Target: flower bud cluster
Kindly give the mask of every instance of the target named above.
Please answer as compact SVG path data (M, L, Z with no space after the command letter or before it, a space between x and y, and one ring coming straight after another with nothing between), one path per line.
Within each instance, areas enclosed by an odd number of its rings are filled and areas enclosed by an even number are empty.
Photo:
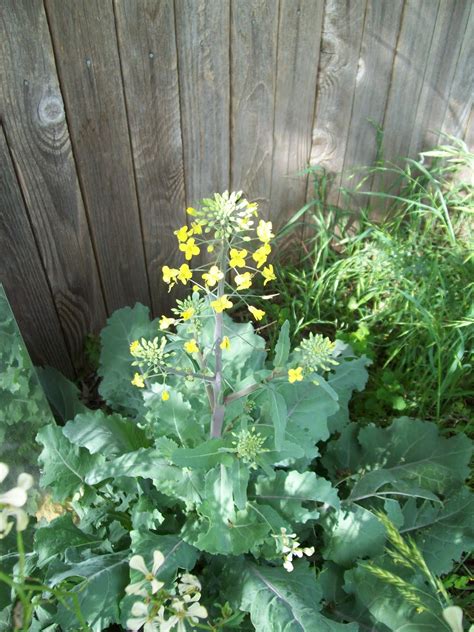
M244 463L249 464L251 469L257 469L257 465L256 460L259 455L264 452L268 452L268 449L264 449L263 446L266 440L261 434L256 432L255 427L253 427L248 430L244 429L237 433L232 433L236 440L231 443L235 446L235 451L237 458L241 459Z

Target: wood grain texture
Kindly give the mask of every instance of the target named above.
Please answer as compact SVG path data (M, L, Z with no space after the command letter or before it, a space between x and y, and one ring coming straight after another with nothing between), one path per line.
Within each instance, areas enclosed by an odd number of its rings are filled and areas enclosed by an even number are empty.
M343 169L352 110L366 8L366 0L326 0L323 25L315 118L312 139L311 164L325 169L328 173L333 175L333 182L328 195L328 202L333 203L337 202L342 169Z
M308 165L310 153L315 102L324 2L309 0L281 0L278 40L277 71L275 101L274 137L270 205L270 216L276 227L280 226L305 203L307 183L307 177L300 174Z
M397 48L386 111L383 124L384 130L384 156L392 161L408 155L416 119L416 113L421 94L437 17L440 4L439 0L406 0Z
M272 171L274 118L279 2L272 0L254 0L250 2L232 1L231 11L231 189L242 190L248 198L259 203L262 216L269 217Z
M419 151L425 150L437 143L449 102L451 86L453 82L456 68L471 10L473 5L472 0L456 0L456 2L441 2L435 26L429 54L429 59L423 79L423 83L417 108L409 150L409 155L415 156ZM470 63L472 76L473 57L471 57ZM473 32L470 39L474 38Z
M474 86L474 70L473 66L474 54L474 4L471 3L470 12L465 31L459 56L457 62L451 87L448 104L445 113L442 129L444 133L450 134L461 137L473 108Z
M181 131L178 74L173 0L130 2L126 0L117 0L115 4L117 30L119 41L133 153L142 218L145 247L154 313L169 310L174 297L167 292L167 287L162 280L161 269L163 265L176 266L182 262L173 232L178 227L186 223L183 154Z
M355 188L361 177L353 177L348 181L349 173L355 168L372 164L377 157L376 126L382 126L386 106L404 2L403 0L370 0L367 5L366 15L356 79L352 111L344 158L342 184ZM362 199L358 196L353 200L344 200L339 196L338 205L351 205L354 209L361 205Z
M133 305L137 300L148 305L150 300L138 206L123 92L112 2L100 0L46 0L46 7L59 73L61 88L66 107L67 119L99 267L106 304L109 312L125 305Z
M3 285L30 354L35 364L50 364L60 368L69 377L73 377L74 372L54 303L30 224L5 137L3 129L0 125L0 199L2 203L2 211L0 215L0 281Z
M206 0L175 0L176 20L176 33L178 54L182 129L187 202L191 205L215 192L221 192L229 188L230 131L229 118L230 70L229 66L230 30L230 15L229 0L221 0L217 3Z
M0 39L2 65L1 94L1 112L21 186L62 327L68 342L73 362L76 366L81 363L84 337L89 332L97 332L105 320L104 302L71 148L62 99L55 69L53 52L43 5L39 0L6 0L2 3L1 20L2 32Z

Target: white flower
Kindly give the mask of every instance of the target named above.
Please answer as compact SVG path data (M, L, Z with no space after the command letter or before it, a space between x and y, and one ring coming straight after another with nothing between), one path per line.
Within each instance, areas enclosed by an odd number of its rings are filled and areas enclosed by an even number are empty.
M0 507L4 506L0 511L0 539L6 537L13 527L13 522L9 521L12 516L16 521L16 527L18 531L22 531L26 529L28 522L28 517L26 512L21 508L27 503L27 492L32 486L34 481L32 476L26 473L22 473L18 477L16 486L5 492L0 495ZM0 463L0 483L4 481L8 474L9 470L8 466L4 463Z
M286 528L281 527L281 535L276 535L272 536L280 541L280 545L284 560L283 567L289 572L294 570L293 562L292 561L294 556L300 558L304 555L309 557L314 554L314 547L306 547L302 548L298 540L296 540L296 534L286 534Z
M164 555L157 549L153 554L153 565L151 571L146 567L144 559L141 555L135 555L130 559L129 564L130 568L138 571L144 575L144 579L126 586L126 594L134 594L143 596L147 596L147 592L144 587L148 584L151 584L152 594L156 593L164 586L163 582L157 580L155 576L159 568L161 567L165 560Z
M128 619L126 623L127 627L134 632L140 630L143 626L143 632L160 632L162 629L161 625L165 623L164 614L164 606L161 606L156 615L150 615L147 604L140 602L135 602L132 607L131 612L133 617Z
M188 604L183 601L175 599L171 605L175 612L167 621L162 623L160 628L160 632L168 632L176 626L176 632L186 632L186 625L185 620L188 619L191 624L196 624L200 618L203 619L207 618L208 614L206 608L197 602L191 603L188 608Z
M179 579L178 588L178 592L185 602L192 602L199 601L201 594L201 584L197 577L188 573L184 573Z

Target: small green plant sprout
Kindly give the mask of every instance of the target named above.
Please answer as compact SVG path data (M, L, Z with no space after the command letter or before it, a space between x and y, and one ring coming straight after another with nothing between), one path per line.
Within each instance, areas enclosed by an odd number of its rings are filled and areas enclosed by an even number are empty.
M320 336L310 336L296 353L295 358L301 357L301 365L287 371L277 370L263 375L261 381L232 392L233 386L224 374L224 360L234 353L233 345L239 342L239 336L229 325L224 313L239 302L244 304L253 320L258 323L265 317L265 310L255 307L250 301L258 296L248 293L258 276L265 286L276 278L272 264L267 262L272 250L271 241L274 236L272 222L259 218L257 204L248 202L240 192L224 193L202 201L200 208L188 208L187 212L193 219L191 226L183 226L175 231L179 249L186 261L178 268L163 266L163 280L169 289L179 283L192 286L192 295L181 301L172 310L173 316L163 315L160 320L161 338L133 340L130 346L130 352L134 359L131 365L137 368L131 383L138 388L150 388L152 379L157 378L162 385L161 398L164 402L170 400L171 378L183 378L187 381L201 380L205 385L210 412L210 438L218 438L222 436L226 406L237 399L247 396L272 380L281 378L292 383L304 380L303 370L308 375L318 370L328 371L337 365L335 344ZM252 454L262 448L265 439L249 430L237 440L237 451L246 462L252 463ZM208 260L206 264L191 267L189 262L205 252ZM177 333L171 333L174 326Z

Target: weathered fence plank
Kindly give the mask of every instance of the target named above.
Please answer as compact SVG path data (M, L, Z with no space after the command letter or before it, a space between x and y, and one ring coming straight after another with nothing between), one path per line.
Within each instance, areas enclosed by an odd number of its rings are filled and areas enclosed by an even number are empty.
M337 201L349 129L366 9L367 0L326 0L322 36L317 98L310 161L312 165L320 166L333 175L333 183L327 200L333 203Z
M52 296L34 238L3 130L0 125L0 199L2 203L2 210L0 214L0 278L25 339L26 344L35 364L52 364L61 369L68 377L73 377L73 369Z
M406 0L400 32L387 106L383 124L385 130L384 139L384 154L391 159L395 160L408 154L416 118L416 112L422 90L435 25L440 4L439 0Z
M186 223L185 208L185 194L181 129L174 8L172 0L165 0L158 3L154 0L142 0L138 2L118 0L115 5L117 27L137 184L143 227L143 232L154 312L169 310L171 299L162 280L161 269L163 265L176 266L182 259L176 248L176 243L173 232L178 226Z
M97 0L46 0L45 4L59 71L60 83L66 109L68 124L87 210L108 312L138 301L146 304L150 302L139 213L136 194L116 35L112 2Z
M179 63L180 98L187 202L191 204L215 191L222 191L229 188L230 131L229 126L229 113L230 77L229 58L230 40L229 36L230 22L229 0L220 0L218 4L204 0L175 0L176 20L176 33Z
M272 0L256 0L252 2L232 2L231 11L231 188L242 189L248 197L260 204L263 215L269 216L270 210L269 204L271 188L274 123L274 99L275 93L279 2Z
M307 183L307 177L302 177L301 172L306 168L310 151L316 92L321 34L324 5L323 1L307 0L281 0L278 39L277 72L275 98L274 143L273 151L270 205L270 214L276 226L280 226L305 203Z
M104 302L71 148L62 99L58 83L50 37L42 2L38 0L5 0L2 4L2 33L0 37L1 55L3 69L1 85L1 112L22 189L62 327L69 344L73 361L77 366L81 362L84 336L89 332L99 330L105 319Z
M403 0L380 0L368 2L357 73L352 111L344 157L342 183L354 188L360 178L353 178L349 183L345 178L351 168L373 164L377 154L377 126L381 127L383 123L400 24L404 4ZM351 205L356 209L361 202L358 196ZM343 203L339 195L339 204ZM344 199L344 204L349 203Z
M472 5L472 0L458 0L454 4L450 13L441 7L438 13L429 54L429 59L424 76L413 128L408 155L415 155L424 148L431 146L438 141L448 103L450 91L470 12ZM472 75L473 57L470 61Z
M469 18L468 18L460 52L457 63L446 108L442 129L443 132L457 136L462 136L464 130L472 110L474 94L474 73L473 69L474 51L474 3L471 3Z

